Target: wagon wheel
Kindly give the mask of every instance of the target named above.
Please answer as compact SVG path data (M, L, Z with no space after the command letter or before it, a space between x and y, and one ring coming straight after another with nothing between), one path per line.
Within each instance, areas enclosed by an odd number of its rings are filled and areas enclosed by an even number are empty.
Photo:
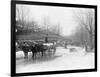
M49 51L53 53L51 54L55 54L56 48L52 46L50 47L51 51Z

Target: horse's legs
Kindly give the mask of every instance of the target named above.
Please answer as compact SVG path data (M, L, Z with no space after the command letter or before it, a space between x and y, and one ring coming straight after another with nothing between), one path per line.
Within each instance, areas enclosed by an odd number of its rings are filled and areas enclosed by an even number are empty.
M34 52L32 52L32 58L34 58Z
M45 52L41 51L43 57L44 54L44 53Z
M24 56L25 59L28 58L28 52L23 51L25 52L24 53L25 57Z

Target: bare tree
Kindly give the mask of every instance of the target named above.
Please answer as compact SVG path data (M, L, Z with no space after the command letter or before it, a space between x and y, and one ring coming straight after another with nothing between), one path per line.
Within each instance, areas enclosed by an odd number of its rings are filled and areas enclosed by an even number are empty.
M76 13L77 12L73 12L75 13L75 17L76 17L80 27L81 27L81 31L82 29L82 28L86 30L89 35L89 39L91 44L90 45L90 46L92 50L94 46L94 42L95 28L95 22L94 18L95 14L94 16L94 10L92 9L83 9L85 10L80 10ZM81 38L83 36L82 34ZM84 39L83 41L85 41Z
M21 25L16 25L22 27L23 30L27 24L29 17L29 9L27 8L23 5L16 5L16 21Z
M37 22L32 18L30 16L30 8L26 7L28 6L20 5L16 5L16 17L17 25L16 26L21 28L21 31L32 32L30 31L36 32L34 31L39 31L39 27L38 22ZM30 20L30 18L31 18L31 19Z

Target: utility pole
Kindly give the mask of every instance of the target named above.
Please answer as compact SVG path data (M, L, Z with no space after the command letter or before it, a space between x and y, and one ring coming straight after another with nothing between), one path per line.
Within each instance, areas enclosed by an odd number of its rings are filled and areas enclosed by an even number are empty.
M45 42L48 43L48 26L46 18L44 18L44 24L46 27L46 33Z
M47 29L46 30L46 34L45 41L47 44L48 40L48 26L46 24Z

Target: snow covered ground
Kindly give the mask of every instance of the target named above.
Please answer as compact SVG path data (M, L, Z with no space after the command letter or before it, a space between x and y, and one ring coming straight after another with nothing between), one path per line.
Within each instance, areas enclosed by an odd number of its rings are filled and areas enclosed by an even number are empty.
M51 71L62 70L72 70L81 69L85 69L94 68L94 53L90 52L92 53L89 53L85 54L85 50L79 47L77 47L69 46L68 49L66 49L62 47L58 47L57 46L55 55L49 56L45 56L41 58L42 57L37 57L37 59L32 59L31 56L32 56L30 51L29 56L29 58L28 59L24 59L24 57L23 59L24 55L22 51L16 52L16 73L20 73L31 72ZM75 51L74 52L70 52L70 48L75 48Z

